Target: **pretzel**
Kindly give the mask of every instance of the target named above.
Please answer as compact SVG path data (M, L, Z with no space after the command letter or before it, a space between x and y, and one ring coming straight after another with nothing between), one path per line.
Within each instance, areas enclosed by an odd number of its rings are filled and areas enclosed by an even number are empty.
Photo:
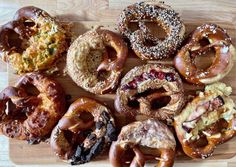
M180 45L182 43L185 31L185 27L178 15L171 7L164 4L165 3L145 2L138 2L127 7L123 10L119 17L118 26L119 30L123 36L129 39L132 48L136 55L142 59L161 59L166 58L173 54ZM155 23L162 27L166 33L166 36L164 40L159 39L150 33L151 32L145 24L145 22L150 22ZM138 22L138 29L133 31L129 26L131 22ZM151 43L151 46L146 44L147 43Z
M181 49L177 54L174 60L175 67L179 72L188 82L196 84L208 84L213 83L221 79L229 73L233 66L233 59L236 55L235 47L232 45L231 40L225 30L218 26L214 24L203 24L194 30L188 40L188 41ZM215 51L215 57L211 66L204 70L197 67L194 61L195 57L204 53L213 47ZM201 46L200 42L203 38L208 40L209 44L205 46Z
M95 29L87 32L76 39L70 47L67 56L67 65L68 73L73 80L77 85L90 92L96 94L103 94L115 89L118 83L126 58L128 54L128 49L126 44L121 37L114 33L108 30L101 29L101 26ZM112 47L116 52L116 58L113 60L109 57L110 55L106 47Z
M175 154L175 150L176 144L175 139L172 133L165 124L153 119L149 119L147 120L134 122L123 127L118 137L117 141L113 142L110 149L109 154L109 160L113 167L122 167L126 165L130 164L131 167L142 167L145 165L145 161L150 160L155 160L153 159L160 160L156 167L172 167L174 162ZM133 154L127 151L134 151L134 157L128 156Z
M145 64L147 65L138 66L134 68L125 75L122 80L120 86L117 90L115 100L115 107L118 112L127 114L138 119L138 115L145 115L149 117L154 117L163 120L171 120L175 114L177 114L181 109L183 107L184 101L183 87L181 79L174 69L163 65L155 64Z
M223 83L216 83L211 85L206 86L205 91L206 92L202 92L195 98L190 102L187 105L179 115L174 118L174 126L179 140L182 146L183 150L189 157L196 158L200 158L204 159L212 155L214 150L218 144L222 144L232 138L236 133L235 121L236 113L236 109L235 104L229 96L232 92L232 88L227 86Z
M115 125L114 120L109 109L105 106L98 102L92 99L83 97L78 99L73 103L72 103L67 112L60 120L56 127L54 129L51 135L50 145L52 149L60 159L67 160L73 165L80 164L88 162L102 152L112 141L116 140L116 136ZM93 120L89 120L85 121L81 118L85 111L89 113L95 118ZM92 127L95 125L95 128Z
M51 64L57 60L66 49L67 47L65 32L59 24L47 13L41 9L32 6L28 6L20 9L16 12L13 20L0 27L0 55L4 61L9 62L14 68L18 73L23 73L41 70L49 68ZM17 44L16 41L20 41ZM14 40L16 42L11 42ZM15 33L15 37L13 37Z
M61 86L55 81L47 77L37 73L29 73L21 78L15 87L10 86L4 89L0 94L0 133L12 138L23 140L27 140L30 142L34 141L38 141L38 142L48 136L51 132L54 126L60 118L65 112L65 97L64 92ZM26 90L29 85L33 85L38 89L39 93L38 95L33 95L29 94ZM14 105L16 107L11 107Z

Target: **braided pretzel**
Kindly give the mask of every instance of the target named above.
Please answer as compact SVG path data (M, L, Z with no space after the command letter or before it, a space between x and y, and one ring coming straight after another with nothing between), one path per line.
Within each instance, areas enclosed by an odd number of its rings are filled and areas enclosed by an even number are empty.
M140 2L131 5L125 8L120 15L118 23L118 27L121 33L124 37L128 38L131 44L132 48L136 54L138 56L142 59L162 59L168 57L175 52L180 45L183 40L184 35L185 31L185 27L178 15L171 7L166 5L162 3L144 2ZM145 22L151 22L156 23L162 27L165 31L167 35L164 40L161 40L151 34L150 31L145 24ZM139 26L138 30L132 31L129 27L131 22L138 22L138 26ZM154 45L151 46L144 44L149 41Z
M4 25L0 29L0 55L4 61L10 62L10 63L15 69L18 73L22 73L36 71L46 69L65 51L67 47L65 32L61 27L49 14L42 10L38 8L32 6L28 6L22 8L17 11L15 15L13 20ZM11 37L13 34L17 34L17 39L14 39L14 41L20 40L19 44L15 44L11 41ZM33 23L35 25L29 25Z
M130 167L142 167L145 165L145 161L148 160L158 159L160 160L157 167L172 167L174 162L175 152L175 148L176 144L175 139L172 133L165 124L153 119L151 119L141 122L137 121L127 125L122 128L117 141L113 142L109 152L109 159L113 167L122 167L127 162L131 160ZM134 152L134 157L129 157L126 153L130 150ZM156 157L160 156L160 158Z
M3 90L0 94L0 132L5 135L12 138L23 140L34 141L42 139L51 133L51 131L56 123L61 117L65 110L65 105L64 92L61 86L57 82L42 75L37 73L31 73L22 77L19 81L15 87L8 87ZM30 84L34 85L40 93L36 96L37 95L31 95L26 92L26 87ZM8 107L8 113L6 110L6 102L11 102L16 106L13 109L9 103Z
M74 42L70 47L68 52L67 59L67 65L68 73L77 85L90 92L97 94L103 94L110 91L114 89L118 83L126 58L128 54L128 49L126 44L121 37L114 33L108 30L104 30L99 27L97 29L89 31L78 38ZM108 46L112 48L116 51L116 56L115 60L109 59L109 54L106 48Z
M185 153L189 156L193 158L201 158L203 159L211 156L217 144L221 144L232 138L236 134L235 119L236 113L236 109L235 105L233 101L229 96L232 92L232 88L227 86L222 83L216 83L206 87L205 92L201 92L193 101L187 104L182 113L174 118L174 126L179 140Z
M116 93L115 104L116 109L118 112L127 114L133 117L140 115L145 115L150 117L155 117L162 120L172 119L175 114L179 112L182 107L184 103L184 99L183 88L182 82L179 76L173 68L162 65L154 64L145 64L147 65L138 66L134 68L125 75L121 82L121 84Z
M68 160L72 164L80 164L85 163L89 161L100 153L114 140L116 140L116 136L114 120L108 108L96 101L92 99L86 98L79 98L70 106L67 112L61 119L57 125L54 129L51 135L51 147L58 157L64 160ZM90 112L95 119L84 121L81 117L85 112ZM94 131L92 130L94 125L95 123L95 127ZM68 133L71 135L68 138Z
M229 73L233 66L233 59L236 55L235 49L231 42L230 38L224 29L214 24L204 24L199 27L197 27L195 31L193 31L187 42L181 49L176 56L174 60L175 66L182 76L183 75L188 82L197 84L199 83L204 84L208 84L213 83L221 79ZM211 66L205 70L197 68L194 62L194 58L199 55L203 54L205 52L211 48L214 48L215 52L216 52L214 60ZM205 46L201 46L200 39L206 38L209 42L209 44Z

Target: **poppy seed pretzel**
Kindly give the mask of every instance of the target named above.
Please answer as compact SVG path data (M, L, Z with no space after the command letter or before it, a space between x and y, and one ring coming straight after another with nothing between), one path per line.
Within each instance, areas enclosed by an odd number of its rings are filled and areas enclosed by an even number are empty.
M174 69L174 68L163 65L155 64L145 64L147 65L138 66L129 71L122 79L120 86L117 90L115 100L115 107L118 112L129 115L133 117L140 115L145 115L149 117L154 117L163 120L172 120L173 116L178 113L181 109L184 103L184 98L183 87L181 79Z
M113 167L123 167L126 162L130 160L126 154L125 155L126 151L131 150L135 153L134 157L131 157L130 167L143 167L146 160L154 159L158 159L160 160L156 167L172 167L174 162L176 142L174 137L172 133L165 124L153 119L149 119L147 120L134 122L125 126L122 128L117 140L112 143L109 154L109 159Z
M88 162L94 158L102 152L112 141L116 140L116 136L115 125L114 120L109 109L105 106L95 100L88 98L78 98L75 102L71 104L68 110L65 115L61 118L57 125L54 129L51 135L50 145L52 149L59 158L65 160L69 161L73 165L78 164L82 164ZM82 112L89 112L94 117L93 120L84 121L81 117L84 113ZM70 137L68 137L68 132L70 132ZM92 129L95 124L95 130Z
M217 145L223 143L227 141L236 135L236 128L235 124L236 118L236 107L234 101L228 96L232 93L232 88L227 86L223 83L214 83L214 84L206 86L205 91L201 93L190 102L187 105L179 115L174 118L174 125L177 136L182 146L183 150L189 157L196 158L200 158L204 159L212 155L213 152ZM207 143L203 145L201 143Z

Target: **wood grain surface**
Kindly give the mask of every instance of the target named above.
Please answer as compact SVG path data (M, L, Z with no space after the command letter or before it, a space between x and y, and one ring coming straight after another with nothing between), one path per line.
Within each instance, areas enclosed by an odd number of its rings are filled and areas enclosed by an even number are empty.
M34 5L48 11L51 15L56 16L58 20L66 22L73 22L73 30L77 36L97 25L103 25L109 29L115 30L116 25L116 21L121 10L126 6L137 1L131 0L63 0L36 1L32 0L28 1L24 0L0 0L0 24L6 23L8 21L13 17L14 13L19 7L29 5ZM236 1L227 0L227 1L220 0L216 2L212 0L207 1L201 0L196 1L180 0L170 1L164 1L181 14L181 17L186 25L188 33L198 25L209 22L218 24L226 29L229 34L232 38L234 44L236 44ZM57 166L61 165L65 166L65 163L62 162L55 157L47 144L43 143L39 145L31 146L27 145L25 141L9 140L9 150L7 144L8 142L6 138L0 136L0 167L4 166L26 165L30 166L34 165ZM227 143L217 147L213 157L207 160L191 160L181 157L176 159L175 167L230 167L236 167L236 159L235 155L236 151L235 138ZM62 83L67 94L71 94L74 100L81 95L93 96L76 86L68 76L63 77L61 76L55 78ZM13 85L18 77L11 68L7 68L6 64L0 61L0 90L4 88L7 84ZM236 77L234 77L236 70L236 65L233 69L222 81L232 86L234 91L232 96L236 101ZM110 166L107 161L107 157L99 157L97 160L84 166ZM124 73L134 66L144 63L137 58L129 58L126 64ZM96 96L96 98L107 103L112 107L114 106L112 100L114 97L113 93L108 95L100 96ZM185 83L185 88L188 92L192 92L196 87ZM165 63L172 64L171 60L163 62ZM10 158L15 165L10 162L9 158ZM201 87L197 87L197 89L201 89Z

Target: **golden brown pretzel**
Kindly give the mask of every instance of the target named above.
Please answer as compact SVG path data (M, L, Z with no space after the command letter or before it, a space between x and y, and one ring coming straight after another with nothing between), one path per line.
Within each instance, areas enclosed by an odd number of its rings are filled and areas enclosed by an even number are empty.
M136 117L141 115L158 118L158 119L171 121L174 115L180 111L183 106L184 102L184 98L183 87L181 79L176 71L172 68L164 65L156 64L145 64L147 65L138 66L129 71L122 79L120 86L117 90L115 100L115 107L118 112L127 114L132 117Z
M109 159L113 167L124 167L126 162L131 162L125 165L133 167L142 167L145 165L145 161L148 160L158 159L160 160L156 167L172 167L174 162L175 154L175 148L176 144L175 139L172 133L165 124L153 119L147 119L149 120L134 122L127 125L122 128L117 141L113 142L109 152ZM133 154L126 151L130 151L134 152L134 157L128 156Z
M56 123L65 112L65 97L64 92L61 86L57 82L42 75L37 73L29 73L21 78L15 87L8 87L0 93L0 132L7 136L12 138L31 141L36 140L41 141L39 140L43 138L50 134L53 128ZM26 91L28 85L33 85L38 89L39 93L38 95L31 95ZM6 109L6 103L11 101L15 106L15 108L11 108L12 104L8 103L8 112Z
M120 15L118 23L118 27L120 31L123 36L129 39L132 48L136 54L138 56L142 59L162 59L168 57L175 52L180 45L182 43L185 31L185 27L180 19L178 14L169 6L165 5L164 3L146 2L139 2L129 6L124 9ZM164 40L161 40L151 34L150 31L145 24L145 22L151 22L155 23L163 28L167 34ZM138 29L133 31L129 26L131 22L138 22ZM151 43L151 46L147 44L145 43ZM159 28L157 25L157 29ZM155 27L152 28L155 29Z
M232 45L231 40L225 30L218 26L214 24L203 24L195 29L190 36L187 43L185 44L177 54L174 60L175 67L185 79L189 82L197 84L199 83L204 84L209 84L218 81L222 78L229 73L233 66L233 59L236 55L235 47ZM214 48L215 52L215 57L213 61L212 65L205 70L197 68L194 62L194 58L210 49L210 48ZM205 46L201 46L200 41L204 38L209 41L209 44Z
M174 126L179 140L182 146L184 152L189 156L193 158L200 158L204 159L211 156L216 146L225 142L235 136L236 134L235 120L236 116L236 107L234 101L228 96L232 93L232 88L227 86L222 83L216 83L211 85L206 86L205 92L200 92L200 94L189 103L187 105L179 115L174 118Z
M13 20L0 27L0 55L4 61L8 62L15 68L18 73L22 73L36 71L49 68L50 65L66 50L67 46L65 32L59 24L47 13L41 9L32 6L28 6L22 8L17 11ZM19 41L18 43L11 41ZM16 35L13 37L14 33Z
M120 36L108 30L101 29L101 27L99 27L94 30L89 31L77 38L70 47L67 56L67 65L68 73L75 83L79 86L88 91L92 93L99 94L103 94L108 92L114 89L117 85L126 59L128 54L128 49L126 44ZM108 56L110 55L106 47L111 47L116 51L116 55L114 60Z
M114 120L109 109L100 103L95 100L88 98L78 98L74 103L72 103L67 112L60 120L56 127L54 129L51 135L51 140L50 144L52 149L60 159L67 160L72 164L80 164L85 163L89 161L103 151L112 141L116 140L116 136L115 125ZM81 118L85 113L83 112L88 112L94 117L93 120L89 120L85 121ZM93 127L95 123L95 129Z

